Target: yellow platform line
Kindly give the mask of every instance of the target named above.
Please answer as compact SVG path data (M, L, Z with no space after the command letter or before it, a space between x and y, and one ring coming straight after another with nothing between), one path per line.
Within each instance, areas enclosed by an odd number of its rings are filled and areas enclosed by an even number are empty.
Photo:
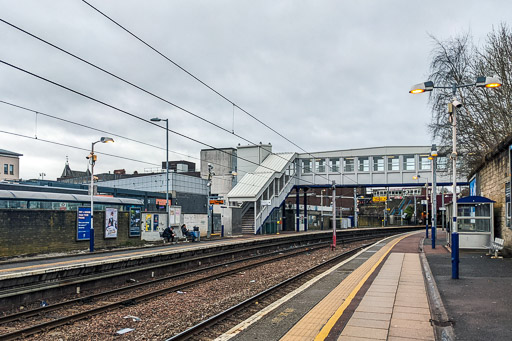
M412 234L408 234L397 238L392 242L385 246L342 281L336 288L312 309L291 329L280 340L324 340L332 329L336 322L341 316L363 285L397 243ZM343 301L342 305L336 308L339 301ZM346 293L351 290L349 294L345 297ZM325 322L329 316L331 317Z

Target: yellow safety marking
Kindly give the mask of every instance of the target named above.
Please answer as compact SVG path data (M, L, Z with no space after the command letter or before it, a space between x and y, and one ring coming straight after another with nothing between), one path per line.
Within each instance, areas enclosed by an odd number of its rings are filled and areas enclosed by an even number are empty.
M325 340L334 326L345 310L349 305L353 299L370 276L376 269L395 245L403 239L411 235L405 235L397 239L373 266L366 274L356 286L343 303L337 310L335 313L328 321L321 330L319 334L315 337L314 341L321 341Z

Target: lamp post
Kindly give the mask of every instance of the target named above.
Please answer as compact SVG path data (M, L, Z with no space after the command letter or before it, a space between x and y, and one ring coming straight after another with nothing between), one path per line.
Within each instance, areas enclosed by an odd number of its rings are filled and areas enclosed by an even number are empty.
M493 88L501 87L502 83L501 80L496 76L492 77L478 77L474 83L464 84L460 84L454 83L449 86L434 86L433 82L429 81L412 86L409 92L413 94L421 93L435 89L452 89L453 101L448 104L450 119L452 126L452 155L451 153L453 172L453 182L452 186L453 196L452 204L453 208L452 214L453 218L452 227L452 279L459 279L459 257L457 221L457 209L456 186L456 160L457 156L456 147L456 109L462 107L462 104L455 97L457 89L460 89L474 86L478 87Z
M94 145L97 143L103 143L114 142L113 138L107 137L101 137L100 141L93 142L91 148L91 153L86 158L90 160L91 168L90 192L90 208L91 206L90 213L90 252L94 252L94 226L93 222L94 206L94 201L93 197L94 191L94 167L97 157L94 153Z
M437 200L436 179L437 157L438 155L436 146L437 145L433 144L431 150L431 154L429 158L432 160L432 224L431 222L432 230L431 234L432 244L432 248L435 249L436 245L436 240L437 218Z
M210 227L210 228L207 229L207 238L210 238L211 235L214 231L213 226L214 228L213 215L213 206L210 202L211 198L212 178L215 174L213 171L213 167L209 162L208 165L208 181L207 185L208 189L208 219Z
M168 119L161 119L157 117L153 118L151 118L151 121L156 122L165 121L166 123L166 173L166 203L167 227L171 226L170 225L170 220L169 199L169 167L168 163L169 145L169 138Z

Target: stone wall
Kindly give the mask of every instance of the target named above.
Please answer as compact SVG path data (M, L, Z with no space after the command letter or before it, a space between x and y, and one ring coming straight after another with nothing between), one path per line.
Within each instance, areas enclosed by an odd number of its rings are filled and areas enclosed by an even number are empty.
M1 209L0 214L0 257L9 257L13 256L85 250L89 250L89 241L77 241L77 211L71 211L33 210L13 209ZM118 238L104 239L105 211L99 211L94 213L95 249L113 248L123 246L130 246L143 245L139 237L129 237L129 212L118 212Z
M508 149L500 153L495 155L492 159L486 162L478 172L478 194L495 201L494 208L494 217L495 237L499 237L504 239L508 253L512 252L512 230L506 226L506 210L505 206L506 194L505 195L506 184L510 181L509 166L509 162Z

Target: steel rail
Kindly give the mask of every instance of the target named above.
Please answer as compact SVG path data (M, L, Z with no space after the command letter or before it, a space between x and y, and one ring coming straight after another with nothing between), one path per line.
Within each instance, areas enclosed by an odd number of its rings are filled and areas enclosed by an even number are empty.
M185 288L223 277L258 266L291 257L304 252L309 252L314 248L308 245L300 247L305 250L291 250L292 252L255 263L233 269L228 270L199 279L191 280L183 283L125 299L71 315L28 327L23 329L0 335L0 340L10 340L31 335L43 330L52 329L56 327L120 307L133 304L170 292ZM154 285L156 281L162 281L185 276L199 272L203 272L238 262L245 262L257 258L268 257L269 253L260 255L254 256L247 259L233 261L204 268L194 270L181 274L177 274L156 280L143 283L138 283L125 287L111 290L107 292L76 299L51 306L37 308L33 310L0 318L0 323L8 323L26 317L34 316L49 312L70 304L84 302L97 298L111 294L117 294L123 291L128 291L150 284ZM322 243L316 248L323 248L328 247L328 243ZM273 253L283 253L282 249Z
M165 340L166 341L176 341L187 340L204 330L214 325L220 321L225 319L234 313L247 307L253 303L260 300L265 297L293 282L304 277L321 268L344 259L347 258L361 249L372 244L366 244L351 250L350 250L322 263L277 284L253 296L246 300L227 309L188 329Z

